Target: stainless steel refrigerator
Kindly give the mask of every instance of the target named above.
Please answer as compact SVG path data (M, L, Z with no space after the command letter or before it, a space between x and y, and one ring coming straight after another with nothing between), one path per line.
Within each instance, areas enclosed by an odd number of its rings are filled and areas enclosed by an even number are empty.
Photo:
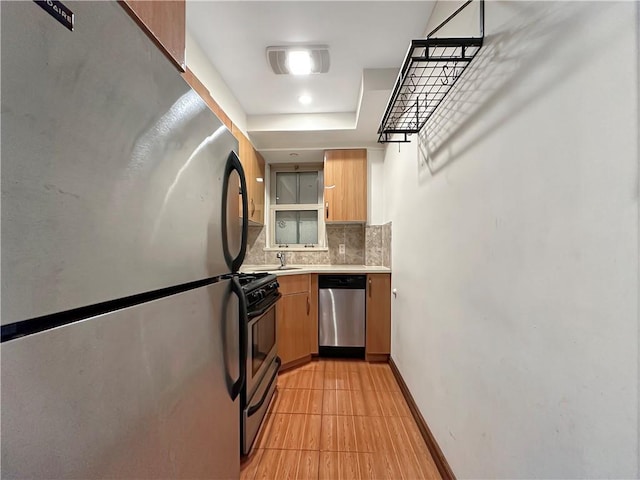
M44 9L58 2L1 2L1 284L1 433L3 478L237 478L239 474L239 393L244 374L243 332L239 320L240 288L231 275L241 265L246 243L246 227L239 218L240 189L245 185L237 154L237 142L117 2L67 2L63 3L75 16L71 31Z

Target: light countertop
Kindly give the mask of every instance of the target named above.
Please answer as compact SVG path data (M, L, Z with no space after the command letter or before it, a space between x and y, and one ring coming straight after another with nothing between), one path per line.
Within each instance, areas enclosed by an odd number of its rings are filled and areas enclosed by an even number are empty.
M354 274L381 273L391 273L391 269L387 267L379 266L351 265L286 265L286 267L291 267L291 269L280 270L278 265L243 265L240 269L241 273L268 272L278 275L289 275L315 273Z

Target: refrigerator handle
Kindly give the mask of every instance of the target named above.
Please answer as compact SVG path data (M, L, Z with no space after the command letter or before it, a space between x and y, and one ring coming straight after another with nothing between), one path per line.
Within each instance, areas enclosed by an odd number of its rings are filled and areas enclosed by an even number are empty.
M222 236L223 250L226 261L232 273L237 273L244 260L247 246L248 236L248 231L249 211L247 195L247 187L245 174L241 163L235 152L231 151L229 155L225 169L223 187L222 227ZM228 210L227 205L230 174L235 170L240 178L240 190L242 205L242 221L241 244L239 254L234 259L229 250L227 225L228 227L227 214Z
M248 342L248 324L246 300L237 277L234 276L231 281L232 291L235 293L239 300L239 308L240 312L239 319L239 344L239 359L240 363L239 368L239 379L232 385L230 393L231 399L235 400L243 389L246 382L246 370Z

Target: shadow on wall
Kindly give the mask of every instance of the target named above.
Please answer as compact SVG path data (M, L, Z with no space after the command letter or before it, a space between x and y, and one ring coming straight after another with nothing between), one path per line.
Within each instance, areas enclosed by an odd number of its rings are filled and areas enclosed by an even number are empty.
M483 47L418 134L418 162L420 183L427 180L429 174L434 175L498 129L506 122L556 85L564 81L574 72L578 70L585 57L584 51L607 50L607 36L616 32L594 32L589 44L572 42L574 30L586 27L581 18L587 14L589 10L581 8L580 2L516 2L502 3L495 7L489 1L485 18L490 19L494 7L512 10L517 17L529 19L526 24L514 25L510 21L498 28L484 28L497 32L486 35ZM505 97L513 98L516 90L520 102L507 104L503 101ZM471 126L477 126L479 121L484 119L482 128L469 132ZM538 70L541 64L554 66L543 71ZM611 6L602 2L603 14ZM489 121L484 118L496 111ZM536 77L534 82L528 82L529 77ZM535 84L535 89L526 87Z

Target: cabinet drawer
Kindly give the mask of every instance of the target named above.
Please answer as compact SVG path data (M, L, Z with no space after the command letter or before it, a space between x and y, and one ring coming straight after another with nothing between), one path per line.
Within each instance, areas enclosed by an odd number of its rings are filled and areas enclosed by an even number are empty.
M299 275L290 275L278 276L279 290L282 295L286 295L300 293L305 293L309 291L310 274L301 274Z

